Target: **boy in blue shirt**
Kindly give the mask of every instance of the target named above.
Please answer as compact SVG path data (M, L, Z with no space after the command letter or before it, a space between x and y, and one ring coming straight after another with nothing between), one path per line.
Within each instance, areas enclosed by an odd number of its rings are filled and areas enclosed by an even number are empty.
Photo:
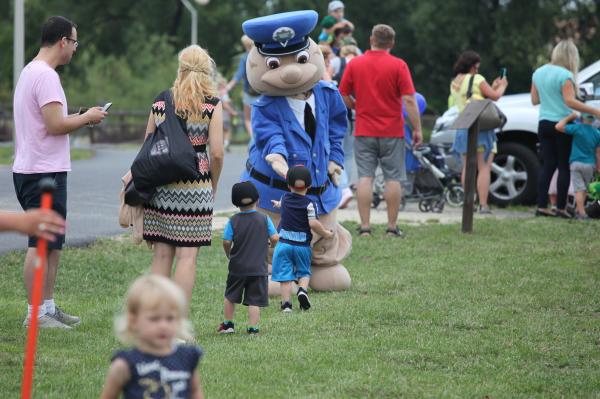
M593 176L595 170L600 173L600 131L592 126L594 120L594 116L589 114L582 114L581 124L569 123L577 119L577 114L573 113L564 118L556 124L556 130L573 136L571 154L569 159L571 180L575 194L577 217L578 220L584 220L589 219L585 211L584 205L587 193L587 187Z
M292 281L297 281L298 286L297 297L300 309L307 310L312 306L307 294L307 290L311 274L310 267L312 254L311 250L312 230L326 239L333 237L333 232L325 229L317 219L317 211L315 203L305 195L312 184L310 172L305 166L294 166L287 172L287 182L290 192L283 195L280 201L272 201L274 206L281 209L281 219L278 229L280 241L276 247L273 255L271 280L281 284L281 311L286 312L292 312L292 305L290 299Z
M278 235L270 218L266 215L257 212L256 206L259 196L257 189L251 182L235 183L232 189L232 203L241 210L229 219L223 234L223 246L225 253L229 260L229 270L224 297L224 321L219 327L218 332L226 334L235 332L233 318L236 304L242 303L248 307L249 321L248 334L255 334L259 332L260 307L268 307L268 271L267 260L269 244L274 247L278 240Z

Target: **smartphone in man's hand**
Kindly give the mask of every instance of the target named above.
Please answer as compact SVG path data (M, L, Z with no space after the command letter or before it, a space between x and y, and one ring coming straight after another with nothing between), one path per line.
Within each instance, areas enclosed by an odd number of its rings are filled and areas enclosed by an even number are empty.
M506 67L502 67L500 70L500 78L505 78L507 75L507 69Z
M102 107L102 111L107 112L108 110L112 105L112 104L113 103L109 102L107 103Z

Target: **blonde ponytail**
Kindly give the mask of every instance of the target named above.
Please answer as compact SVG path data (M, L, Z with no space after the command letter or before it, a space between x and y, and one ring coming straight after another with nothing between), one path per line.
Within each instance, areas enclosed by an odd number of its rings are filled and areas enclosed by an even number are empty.
M182 118L200 119L202 115L202 105L207 97L215 97L217 93L213 76L216 70L214 61L204 49L196 45L191 45L180 52L178 57L179 63L178 73L173 85L173 96L176 114Z

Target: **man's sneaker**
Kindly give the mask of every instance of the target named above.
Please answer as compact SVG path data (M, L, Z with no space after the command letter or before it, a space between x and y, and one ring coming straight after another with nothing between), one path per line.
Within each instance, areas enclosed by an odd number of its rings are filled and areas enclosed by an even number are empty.
M71 327L61 322L47 314L46 314L38 318L38 328L52 328L71 329ZM26 318L23 323L23 327L28 327L30 323L30 318Z
M253 334L257 334L259 333L259 329L254 327L248 327L247 329L247 333L251 335Z
M301 310L306 310L310 309L311 305L309 298L307 294L306 290L300 287L298 290L297 295L298 300L299 304Z
M281 303L281 308L282 312L287 313L291 313L292 311L292 305L290 302L286 301L286 302Z
M80 324L80 318L76 316L68 314L63 311L57 306L55 308L55 313L53 314L47 314L51 317L64 324L71 326L75 326Z
M223 334L230 334L235 332L234 327L234 323L232 322L226 322L228 323L222 322L224 323L221 323L218 329L218 333Z

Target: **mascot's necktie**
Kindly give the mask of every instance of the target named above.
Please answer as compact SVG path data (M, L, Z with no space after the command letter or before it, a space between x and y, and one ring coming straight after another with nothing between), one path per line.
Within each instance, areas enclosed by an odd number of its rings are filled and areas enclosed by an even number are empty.
M315 138L316 126L316 121L311 108L308 102L307 101L305 105L304 116L304 120L305 130L309 135L310 136L312 141L314 142Z

